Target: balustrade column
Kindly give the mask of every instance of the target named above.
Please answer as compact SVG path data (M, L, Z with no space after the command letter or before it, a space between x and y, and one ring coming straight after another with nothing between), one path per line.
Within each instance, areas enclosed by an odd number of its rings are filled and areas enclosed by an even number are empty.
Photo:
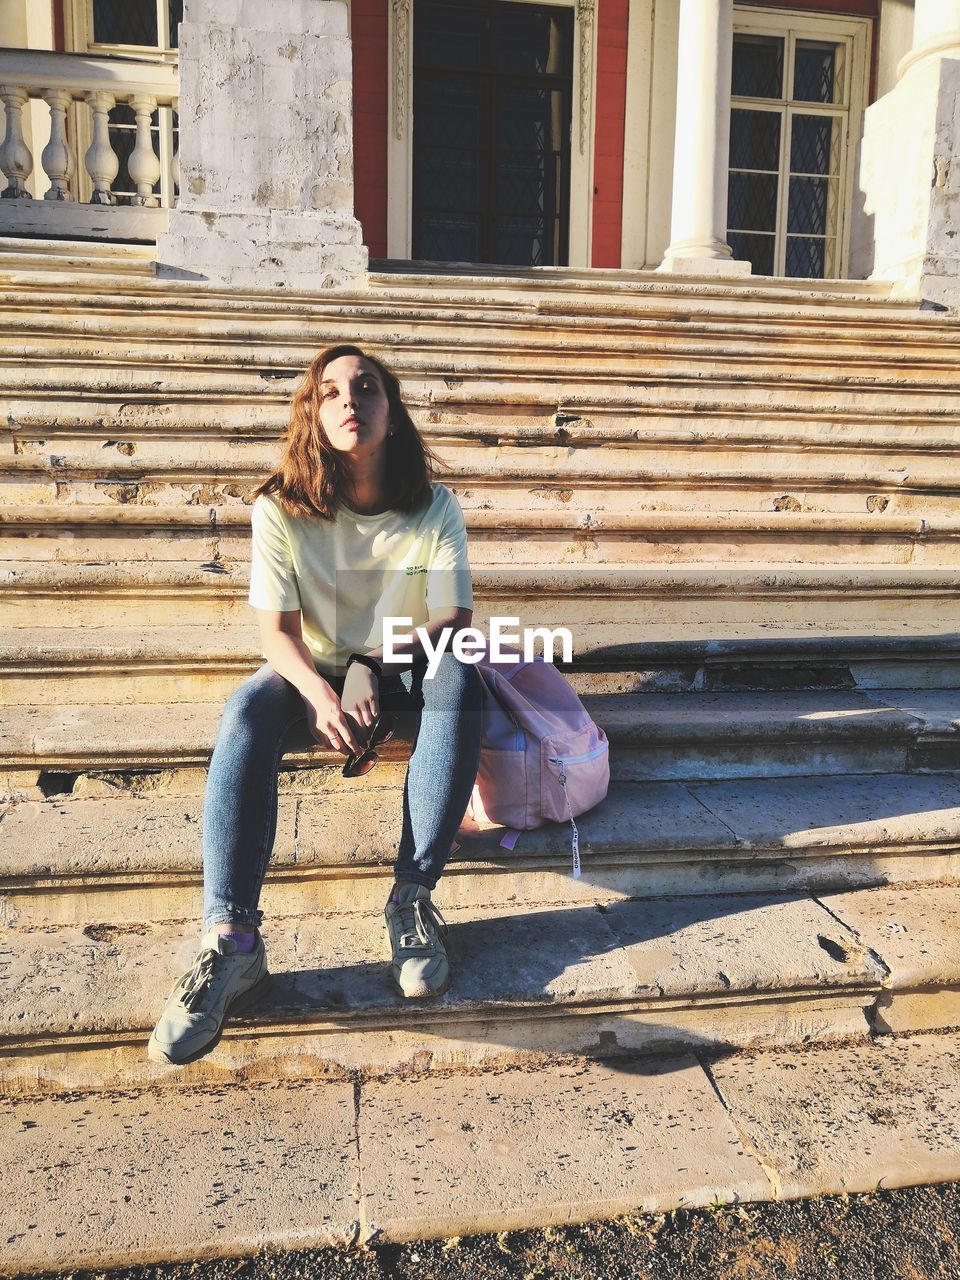
M93 116L93 140L84 157L84 164L94 184L90 204L116 204L116 198L111 191L111 187L119 172L120 162L109 140L109 113L115 104L114 94L104 90L97 90L86 93L86 101L90 105Z
M154 186L161 174L160 161L154 151L151 124L152 113L157 109L157 99L143 93L130 96L129 102L135 114L136 126L136 143L128 161L128 172L136 187L136 194L130 203L154 208L159 205L159 200L154 194Z
M179 132L178 128L173 145L173 149L170 161L170 203L175 204L175 196L179 187L180 177ZM179 99L173 99L171 105L173 114L179 114Z
M731 80L733 37L731 0L680 0L675 143L670 245L658 270L702 274L749 274L751 264L734 260L726 238L726 227Z
M44 194L44 200L68 201L72 199L69 190L69 183L74 171L74 158L67 142L66 127L66 113L72 101L72 94L66 89L46 90L43 96L50 109L50 139L41 156L41 165L51 184Z
M33 157L23 137L23 110L29 100L28 94L21 88L13 86L0 86L0 98L4 103L6 119L6 130L3 143L0 147L0 167L8 180L8 185L0 194L0 198L8 199L31 198L25 185L33 170Z

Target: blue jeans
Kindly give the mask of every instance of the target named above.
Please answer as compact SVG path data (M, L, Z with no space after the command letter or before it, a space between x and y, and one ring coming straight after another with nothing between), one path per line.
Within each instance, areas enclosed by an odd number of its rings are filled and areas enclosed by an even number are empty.
M226 921L260 925L259 897L276 834L278 799L278 767L285 750L315 744L308 730L305 704L297 688L265 664L231 694L224 709L208 774L203 818L204 928ZM437 884L468 803L479 764L481 725L481 679L476 669L445 652L432 679L425 679L426 661L383 677L380 696L395 710L412 712L414 723L414 748L409 762L404 787L402 827L394 869L395 879L421 884L432 890ZM344 679L324 676L340 696Z

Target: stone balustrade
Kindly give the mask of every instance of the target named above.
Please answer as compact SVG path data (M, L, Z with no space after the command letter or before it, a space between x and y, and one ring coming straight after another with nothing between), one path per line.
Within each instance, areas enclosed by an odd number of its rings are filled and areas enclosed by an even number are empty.
M153 240L167 228L167 208L176 201L178 157L173 143L172 114L178 104L179 82L177 67L130 58L99 58L42 51L4 50L0 52L0 99L4 105L5 127L0 153L0 167L7 184L0 194L0 234L95 238L114 240ZM110 135L112 109L126 103L132 118L133 145L125 160L130 189L119 195L112 190L122 166ZM40 102L48 107L49 137L37 158L37 120L45 117ZM157 131L153 125L155 113L165 117ZM37 162L48 183L45 191L37 169ZM34 173L36 198L27 186Z

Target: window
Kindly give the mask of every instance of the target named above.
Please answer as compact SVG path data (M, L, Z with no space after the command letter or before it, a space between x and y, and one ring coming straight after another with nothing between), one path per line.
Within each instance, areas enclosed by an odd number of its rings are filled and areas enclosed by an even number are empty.
M844 240L851 198L847 141L852 132L853 116L858 132L863 108L866 30L862 23L858 30L832 20L799 28L788 26L783 14L779 31L774 21L746 29L735 23L733 53L727 228L727 239L736 258L751 261L754 274L791 277L838 278L844 273L846 252Z
M168 53L178 48L178 27L183 18L183 0L75 0L75 25L84 36L84 48L92 52L120 50L141 53L147 50Z
M414 259L537 266L567 263L573 51L573 9L482 0L417 0L414 11L413 251Z

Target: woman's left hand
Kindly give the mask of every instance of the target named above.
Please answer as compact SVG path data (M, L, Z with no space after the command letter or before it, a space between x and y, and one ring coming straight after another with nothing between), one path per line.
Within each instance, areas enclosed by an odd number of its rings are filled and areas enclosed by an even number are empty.
M379 680L370 668L358 662L353 662L347 672L340 700L342 711L357 723L357 725L369 731L372 727L379 713Z

